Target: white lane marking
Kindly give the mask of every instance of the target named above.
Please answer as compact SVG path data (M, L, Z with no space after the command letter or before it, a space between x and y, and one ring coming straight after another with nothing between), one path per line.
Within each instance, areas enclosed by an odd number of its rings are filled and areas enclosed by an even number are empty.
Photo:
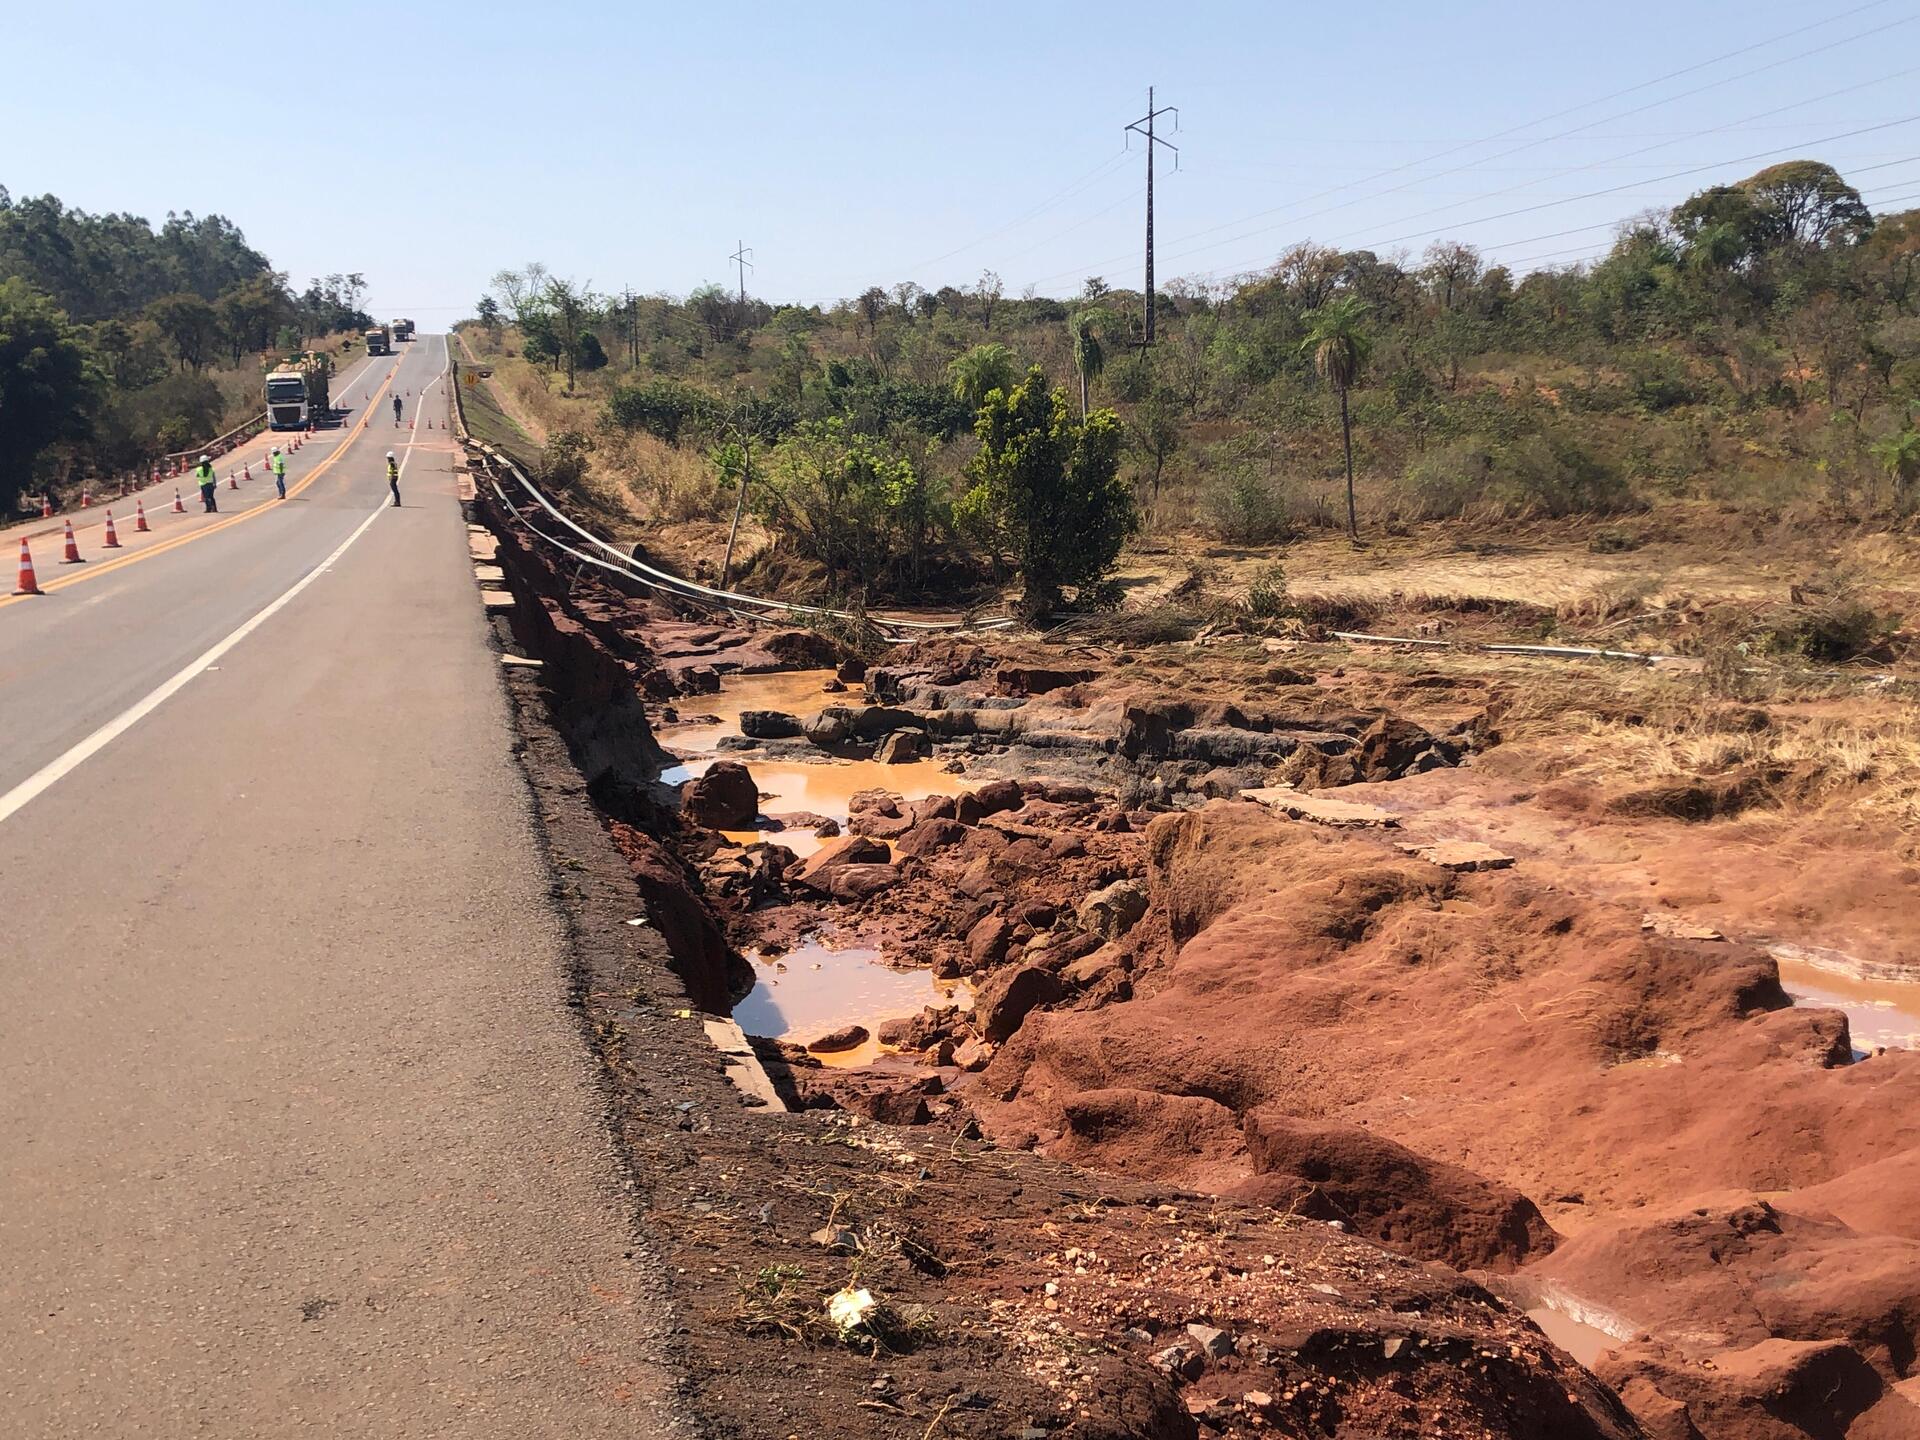
M218 669L217 662L332 567L391 505L386 497L334 551L286 591L139 701L0 796L0 823L4 823L25 806L165 703L200 673ZM439 384L448 367L444 368L428 388ZM402 461L401 472L404 479L406 461Z

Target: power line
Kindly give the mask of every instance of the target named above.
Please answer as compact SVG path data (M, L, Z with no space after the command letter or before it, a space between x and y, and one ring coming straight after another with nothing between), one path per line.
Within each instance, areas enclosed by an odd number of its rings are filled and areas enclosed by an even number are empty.
M1253 213L1178 237L1177 245L1289 210L1500 140L1563 117L1716 65L1827 25L1838 23L1869 10L1881 8L1891 0L1875 0L1835 16L1828 17L1606 95L1450 148L1352 181L1333 186L1288 204ZM1383 191L1284 222L1292 225L1351 205L1392 194L1428 180L1442 178L1604 124L1665 105L1801 59L1919 19L1911 16L1850 36L1813 51L1805 51L1688 91L1608 116L1550 136L1540 137L1476 162L1416 178ZM1183 252L1191 255L1260 235L1283 226L1273 225ZM1038 278L1043 283L1058 276L1095 270L1124 257L1114 256Z
M747 270L753 267L751 260L752 250L744 246L744 242L739 242L737 250L728 259L738 267L739 281L739 301L743 307L745 302L744 277Z

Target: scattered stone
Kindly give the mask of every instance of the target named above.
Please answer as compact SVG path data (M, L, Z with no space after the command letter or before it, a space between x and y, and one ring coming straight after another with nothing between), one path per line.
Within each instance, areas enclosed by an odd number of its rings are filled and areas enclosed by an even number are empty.
M998 914L989 914L974 925L967 933L966 942L969 957L976 969L990 968L1004 960L1012 940L1013 924L1005 917Z
M853 736L853 711L844 706L831 706L820 711L803 724L802 733L809 742L823 749L832 749L846 744Z
M992 1059L996 1046L978 1038L969 1037L954 1048L950 1061L962 1070L972 1073L983 1070Z
M812 1232L810 1239L813 1243L837 1253L852 1253L856 1247L856 1238L853 1232L846 1227L829 1225Z
M867 1042L870 1037L866 1027L856 1024L851 1024L836 1029L815 1039L806 1047L810 1050L821 1053L835 1053L855 1049Z
M1430 842L1401 843L1398 848L1447 870L1459 873L1509 868L1514 864L1514 857L1480 842L1468 840L1442 840Z
M812 830L816 838L830 838L839 836L841 832L841 827L838 821L831 818L824 818Z
M891 887L900 880L900 872L896 866L887 863L845 865L831 874L827 892L834 898L844 900L857 900L864 899Z
M823 693L845 693L848 686L837 678L830 678L823 683L821 688Z
M1133 879L1121 879L1093 892L1084 898L1077 909L1077 916L1082 928L1108 939L1116 939L1128 932L1145 915L1149 901L1147 888L1143 882Z
M1151 1362L1159 1369L1169 1374L1189 1381L1198 1378L1205 1368L1202 1356L1185 1344L1176 1343L1154 1354Z
M929 752L928 741L922 732L905 729L893 731L883 739L876 750L874 758L883 764L897 764L917 761L925 758Z
M975 1021L983 1037L996 1044L1009 1038L1033 1010L1059 1001L1065 993L1060 980L1049 971L1033 965L1022 965L1007 973L995 976L976 997Z
M882 842L860 835L853 835L842 839L839 843L825 847L804 861L788 877L791 883L822 893L832 893L833 876L837 871L852 867L887 866L891 854Z
M1225 1358L1234 1352L1235 1342L1231 1334L1221 1329L1196 1322L1186 1325L1187 1334L1207 1357L1217 1360Z
M835 679L843 685L862 682L867 678L867 662L857 657L850 657L841 661L836 669Z
M1018 784L1011 780L1002 779L992 781L958 798L956 814L964 823L975 824L989 815L1020 808L1024 803L1024 797Z
M1672 938L1711 942L1724 942L1726 938L1722 932L1715 928L1676 917L1652 913L1643 914L1641 929Z
M681 812L691 823L717 829L745 829L753 825L758 809L758 789L746 766L733 761L717 761L703 774L685 783L681 793Z

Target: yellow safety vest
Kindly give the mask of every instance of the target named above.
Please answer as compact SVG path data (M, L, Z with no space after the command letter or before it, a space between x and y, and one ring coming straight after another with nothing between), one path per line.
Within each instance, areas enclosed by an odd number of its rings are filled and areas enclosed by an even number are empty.
M398 464L390 459L387 463L387 474L390 479L398 478Z
M279 476L284 476L286 469L285 455L272 456L271 467L274 473Z
M193 472L197 482L202 485L215 483L216 478L213 468L210 464L202 464L197 466Z

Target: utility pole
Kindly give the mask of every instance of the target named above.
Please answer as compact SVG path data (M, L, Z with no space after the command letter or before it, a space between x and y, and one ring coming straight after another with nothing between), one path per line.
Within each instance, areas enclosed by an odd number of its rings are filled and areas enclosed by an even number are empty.
M737 265L739 273L739 302L744 307L745 298L744 287L744 276L746 269L753 268L750 258L753 252L741 242L735 253L728 258Z
M719 589L726 590L730 582L737 535L751 473L751 435L742 422L742 412L736 412L734 426L742 447L742 471L724 558Z
M629 370L638 368L638 319L636 303L630 286L625 288L624 299L624 316L626 323L629 363Z
M1155 146L1162 145L1174 152L1176 166L1178 170L1178 148L1155 135L1155 121L1158 115L1170 113L1174 115L1176 132L1178 128L1178 109L1174 106L1155 108L1153 89L1150 85L1148 111L1142 118L1125 126L1125 133L1141 133L1146 139L1147 179L1145 241L1145 322L1143 346L1151 346L1155 339L1154 224L1153 194Z

